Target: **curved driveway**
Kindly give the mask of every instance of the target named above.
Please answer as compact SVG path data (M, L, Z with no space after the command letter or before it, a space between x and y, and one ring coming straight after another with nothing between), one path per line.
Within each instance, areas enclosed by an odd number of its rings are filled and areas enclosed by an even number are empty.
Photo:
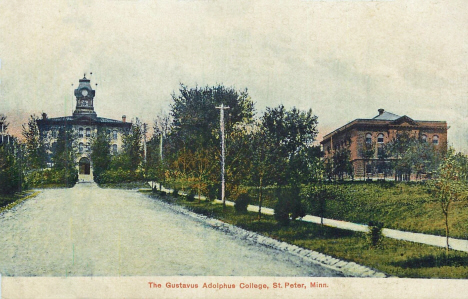
M73 189L53 189L43 190L37 197L27 201L16 209L0 215L0 274L7 276L128 276L132 275L145 276L155 275L162 276L176 275L253 276L335 276L334 272L315 264L307 264L295 256L244 241L211 228L187 216L176 213L162 204L134 191L110 189L102 189L93 183L77 184Z

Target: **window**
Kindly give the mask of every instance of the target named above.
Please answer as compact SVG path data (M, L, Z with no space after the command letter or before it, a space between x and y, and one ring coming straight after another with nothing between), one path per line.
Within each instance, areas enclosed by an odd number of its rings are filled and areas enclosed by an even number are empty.
M439 137L436 135L434 135L432 139L432 142L434 145L438 145L439 143Z
M82 138L83 136L83 128L79 128L79 137Z
M115 155L117 152L117 144L113 144L112 146L112 150Z
M86 137L90 137L91 133L90 135L90 128L86 128Z
M56 130L52 130L52 136L53 138L57 138L57 131Z
M79 153L83 153L83 143L80 142L79 145Z
M86 152L89 152L90 150L90 143L87 143L85 147Z
M427 136L426 135L422 135L421 138L422 142L426 143L427 141Z
M372 136L369 132L367 135L366 133L366 136L365 141L367 145L368 143L368 145L372 143Z
M117 130L113 130L113 139L116 140L117 140Z
M384 143L384 135L381 133L380 133L377 138L377 142L381 144L382 143Z

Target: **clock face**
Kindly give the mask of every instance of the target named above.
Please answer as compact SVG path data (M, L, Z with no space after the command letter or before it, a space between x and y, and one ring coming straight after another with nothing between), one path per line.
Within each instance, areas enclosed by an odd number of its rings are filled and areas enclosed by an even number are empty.
M81 92L81 93L83 96L87 96L88 94L88 90L87 89L83 89Z

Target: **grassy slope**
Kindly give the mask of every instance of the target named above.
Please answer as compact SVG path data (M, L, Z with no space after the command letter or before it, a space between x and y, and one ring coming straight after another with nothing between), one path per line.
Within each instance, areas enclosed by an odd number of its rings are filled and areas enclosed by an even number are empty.
M306 248L324 253L344 260L353 261L399 277L454 278L468 278L468 253L451 251L447 261L444 256L444 249L426 245L389 239L384 239L381 248L371 249L366 241L365 234L326 227L322 228L318 225L298 221L292 222L289 227L280 227L271 216L266 216L258 222L256 213L236 213L233 207L227 207L223 214L221 205L202 201L199 205L198 201L189 202L180 197L176 199L168 195L162 198L166 201L185 206L196 212L220 219L231 224L280 240ZM151 192L144 192L152 197Z
M366 224L370 221L378 221L383 222L385 227L402 230L439 235L445 235L445 224L440 204L428 193L423 184L391 183L380 184L376 183L349 183L345 184L337 184L333 187L338 192L343 194L338 200L328 201L325 217L359 223ZM449 218L450 226L450 236L459 238L468 239L468 202L457 202L452 204ZM272 189L267 189L264 206L274 207L275 201ZM255 190L251 190L251 195L256 196ZM314 214L312 209L310 214Z
M0 213L1 213L12 208L25 200L33 197L40 193L38 192L40 191L23 191L25 192L20 192L10 195L0 195Z

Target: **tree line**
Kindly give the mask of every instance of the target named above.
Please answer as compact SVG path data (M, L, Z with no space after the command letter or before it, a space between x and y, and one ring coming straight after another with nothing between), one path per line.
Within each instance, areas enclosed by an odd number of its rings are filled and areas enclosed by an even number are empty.
M226 195L228 199L247 198L248 189L256 189L256 201L261 208L265 188L275 188L278 200L276 217L280 221L288 222L290 218L302 217L305 213L301 197L301 189L303 185L326 180L341 180L348 176L353 177L349 147L335 151L331 158L324 159L320 146L316 145L318 119L311 109L302 110L295 107L287 108L283 105L268 107L261 113L257 113L254 102L246 90L239 90L221 85L200 87L191 87L181 84L179 90L171 95L170 114L157 116L147 143L142 142L147 136L146 126L137 119L132 122L132 128L123 136L123 150L115 154L111 150L109 133L104 129L99 129L91 144L91 157L95 182L101 183L118 183L128 181L152 181L159 182L176 189L182 189L199 198L202 194L212 199L220 197L220 112L215 108L222 104L227 107L224 121L226 141ZM0 161L2 185L2 193L18 191L22 188L49 183L59 183L71 186L77 181L73 131L68 127L61 128L53 149L40 135L34 114L23 127L24 142L15 142L11 144L2 144ZM412 136L403 133L397 135L391 142L378 148L378 160L391 162L381 164L386 174L394 173L397 181L404 175L430 173L437 179L442 177L441 165L449 158L440 156L431 146ZM363 156L370 159L375 156L376 145L366 144L362 151ZM459 153L457 159L466 174L466 156ZM52 159L47 158L46 151L52 151Z

